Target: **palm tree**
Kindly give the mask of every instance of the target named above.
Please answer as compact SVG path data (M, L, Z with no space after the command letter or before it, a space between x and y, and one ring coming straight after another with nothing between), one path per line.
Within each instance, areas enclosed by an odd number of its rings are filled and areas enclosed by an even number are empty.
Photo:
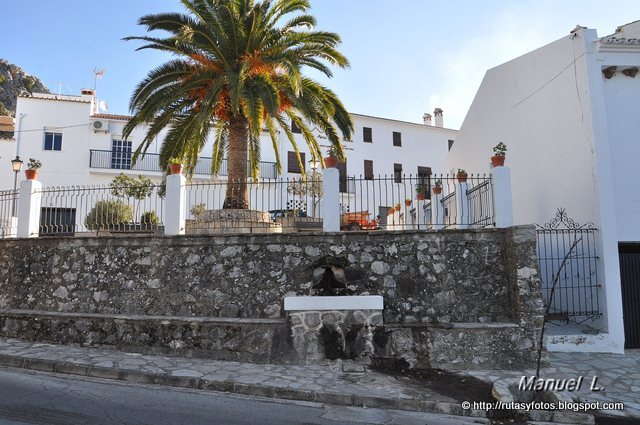
M338 129L347 140L353 131L352 120L338 97L330 90L302 73L305 68L316 69L328 77L333 75L328 65L348 68L348 61L336 48L340 41L338 34L312 30L317 20L306 12L310 7L308 0L181 0L188 13L167 13L143 16L138 22L149 31L162 30L170 34L164 38L146 36L125 38L125 40L141 40L147 43L138 49L154 49L172 53L175 58L150 72L134 91L129 105L133 116L124 128L124 137L128 137L135 127L145 123L149 126L146 136L134 154L134 161L147 150L151 143L163 129L169 128L160 151L160 163L165 169L171 157L183 157L188 172L192 174L207 137L214 138L211 174L219 175L224 155L228 155L228 180L224 208L248 208L247 184L249 173L254 180L259 177L260 153L260 136L264 127L268 131L276 154L277 171L281 172L277 140L278 127L283 131L297 155L301 170L305 168L288 121L296 124L309 148L313 161L322 158L318 142L309 127L318 127L337 150L340 158L344 158Z

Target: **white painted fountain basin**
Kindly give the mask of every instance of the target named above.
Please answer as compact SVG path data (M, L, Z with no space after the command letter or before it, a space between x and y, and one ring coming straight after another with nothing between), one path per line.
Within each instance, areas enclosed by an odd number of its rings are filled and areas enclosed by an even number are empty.
M297 296L284 298L284 311L326 310L383 310L383 297L376 295L368 295L366 296Z

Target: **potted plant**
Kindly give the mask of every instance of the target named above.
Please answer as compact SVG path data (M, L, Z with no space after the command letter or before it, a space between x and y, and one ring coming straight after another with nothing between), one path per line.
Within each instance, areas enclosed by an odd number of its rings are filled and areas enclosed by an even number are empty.
M404 204L405 202L405 206L407 207L411 206L412 202L413 201L409 198L406 198Z
M337 151L336 147L332 145L332 146L327 149L327 151L328 157L324 158L325 167L328 168L336 168L337 166Z
M169 159L169 167L170 173L171 175L180 174L182 173L183 166L183 162L181 158L175 157L173 157Z
M37 179L38 175L38 170L42 167L42 163L38 160L33 158L30 158L25 171L26 178L29 180L33 180Z
M400 211L401 209L401 205L402 204L398 203L396 205L395 203L394 209L395 207L395 211Z
M467 172L463 169L458 169L456 176L459 183L465 183L467 180L468 176Z
M505 166L504 165L507 148L505 144L500 141L493 149L494 154L491 158L491 162L493 167Z
M425 185L421 184L418 184L416 187L416 194L417 200L424 200L426 197L426 193L427 189Z
M390 207L389 209L388 207L387 214L388 215L393 215L395 213L395 209Z
M438 195L442 193L442 182L439 178L435 183L433 189L432 187L432 192L436 195Z

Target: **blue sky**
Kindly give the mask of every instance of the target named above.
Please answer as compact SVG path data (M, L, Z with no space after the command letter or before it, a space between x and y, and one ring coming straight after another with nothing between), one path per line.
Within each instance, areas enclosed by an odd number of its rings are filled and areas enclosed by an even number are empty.
M313 14L318 18L318 28L339 33L344 41L341 50L352 61L350 70L336 70L334 79L324 82L340 95L349 111L421 123L422 114L440 106L444 110L445 126L458 129L486 70L566 35L578 24L597 29L600 36L611 34L617 26L640 18L640 2L636 0L620 0L610 3L596 0L436 1L418 0L311 0ZM2 4L3 23L0 27L0 57L20 66L30 73L39 76L52 91L57 92L61 85L63 94L78 94L81 88L93 86L92 70L97 67L107 70L104 79L98 82L98 96L108 102L110 113L127 113L129 97L134 87L151 69L169 58L157 52L135 52L138 43L121 41L124 36L142 34L142 28L136 25L137 18L147 13L182 10L178 0L112 0L105 2L90 0L21 0Z

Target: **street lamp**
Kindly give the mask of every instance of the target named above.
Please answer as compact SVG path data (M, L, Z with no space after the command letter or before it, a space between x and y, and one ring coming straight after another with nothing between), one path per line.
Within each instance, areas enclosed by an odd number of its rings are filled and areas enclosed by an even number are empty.
M14 192L12 212L12 216L15 217L17 216L16 210L17 184L18 174L22 169L23 165L23 161L17 155L16 158L11 161L13 170L15 174L14 179Z

